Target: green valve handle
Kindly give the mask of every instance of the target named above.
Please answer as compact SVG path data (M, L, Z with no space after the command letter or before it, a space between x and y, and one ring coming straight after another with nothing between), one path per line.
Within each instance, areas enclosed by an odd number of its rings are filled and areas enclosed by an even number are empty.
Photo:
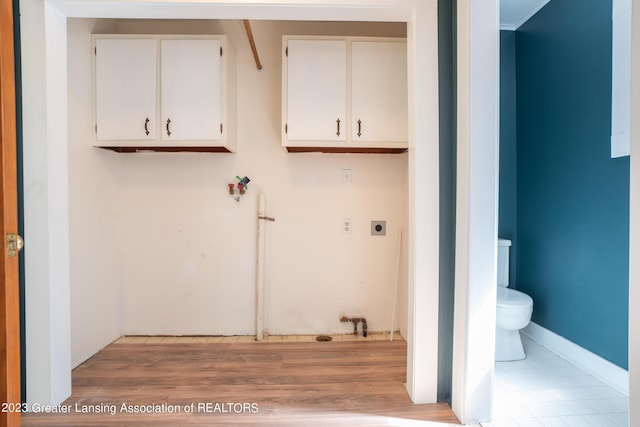
M237 180L238 178L239 183L244 185L245 189L248 189L248 184L250 181L250 180L246 175L244 178L240 178L240 176L236 176Z

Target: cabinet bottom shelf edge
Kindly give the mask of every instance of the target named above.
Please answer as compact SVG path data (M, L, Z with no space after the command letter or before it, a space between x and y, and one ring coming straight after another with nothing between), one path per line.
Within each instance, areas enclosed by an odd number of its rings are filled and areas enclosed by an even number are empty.
M291 146L287 146L286 149L289 153L308 153L312 152L331 153L344 153L367 154L398 154L407 152L408 148L401 148L369 147L313 147Z
M203 146L95 146L98 148L109 150L121 153L157 152L189 152L212 153L232 153L232 151L225 147Z

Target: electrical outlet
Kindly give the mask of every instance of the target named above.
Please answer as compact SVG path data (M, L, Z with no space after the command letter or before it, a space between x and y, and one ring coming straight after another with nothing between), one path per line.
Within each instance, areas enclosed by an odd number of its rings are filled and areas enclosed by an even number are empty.
M352 183L352 178L351 169L342 169L342 184L347 184L347 185Z
M352 222L350 218L344 218L342 221L342 234L352 234Z
M374 236L385 236L386 234L386 221L384 220L375 220L371 221L371 235Z

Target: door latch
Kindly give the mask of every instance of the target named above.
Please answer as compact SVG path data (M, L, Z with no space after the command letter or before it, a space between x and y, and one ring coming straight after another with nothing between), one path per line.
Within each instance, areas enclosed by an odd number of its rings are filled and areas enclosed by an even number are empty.
M6 236L6 247L8 257L16 257L19 252L23 249L24 245L24 241L21 236L16 233L8 233Z

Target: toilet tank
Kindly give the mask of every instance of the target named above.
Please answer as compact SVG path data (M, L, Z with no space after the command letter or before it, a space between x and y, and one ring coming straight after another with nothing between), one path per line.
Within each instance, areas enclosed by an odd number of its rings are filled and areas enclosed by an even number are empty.
M508 287L509 283L509 249L511 245L511 241L509 240L498 238L497 265L497 282L498 286L503 287Z

